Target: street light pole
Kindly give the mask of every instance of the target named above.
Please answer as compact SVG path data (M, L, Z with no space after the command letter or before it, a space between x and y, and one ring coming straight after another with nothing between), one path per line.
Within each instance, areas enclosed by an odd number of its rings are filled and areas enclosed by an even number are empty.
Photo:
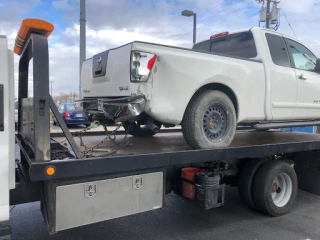
M197 13L194 13L193 16L194 20L193 18L193 44L197 43L196 42L196 32L197 18Z
M51 89L50 93L51 91L51 98L52 96L52 92L54 80L53 82L51 79L50 83L51 87L50 91Z
M181 15L184 16L189 17L193 16L193 44L197 43L196 42L196 31L197 17L197 13L192 12L194 11L187 10L185 10L181 12Z

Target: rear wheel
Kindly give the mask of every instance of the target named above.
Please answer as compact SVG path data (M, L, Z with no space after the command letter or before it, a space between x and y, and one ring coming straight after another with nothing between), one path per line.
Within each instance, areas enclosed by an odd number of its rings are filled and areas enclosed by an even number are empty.
M141 125L136 122L122 122L122 125L127 132L131 135L137 137L151 137L157 133L153 131L145 126L142 127ZM159 129L161 126L162 125L159 125Z
M197 95L192 99L187 108L182 123L182 132L187 143L194 149L202 149L200 148L208 149L224 147L228 146L233 139L236 128L236 113L232 102L227 95L220 91L212 90L208 90Z
M256 207L254 203L252 194L253 182L257 171L261 166L263 164L268 160L266 159L249 159L240 170L238 185L238 190L240 198L244 204L250 208L256 209Z
M278 216L283 215L289 212L294 203L297 192L298 187L297 178L296 174L293 168L287 163L279 161L270 161L263 164L259 169L256 174L253 185L253 200L256 207L261 211L272 216Z

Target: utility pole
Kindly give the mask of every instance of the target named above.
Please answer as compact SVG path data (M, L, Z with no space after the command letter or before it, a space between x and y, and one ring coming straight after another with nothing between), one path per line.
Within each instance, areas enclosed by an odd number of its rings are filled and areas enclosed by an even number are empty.
M260 12L260 16L259 27L261 22L265 22L266 23L265 27L268 29L270 29L277 30L280 25L279 16L279 9L277 6L280 2L281 1L273 0L256 0L256 2L260 4L262 3L262 8ZM273 2L273 6L271 10L271 5ZM266 8L264 7L265 5L266 2ZM273 25L272 27L270 26Z
M267 0L267 7L266 12L267 10L266 17L266 28L269 29L270 29L270 10L271 0Z
M81 82L81 70L83 62L86 60L86 11L85 0L80 0L80 53L79 72L79 99L82 99Z

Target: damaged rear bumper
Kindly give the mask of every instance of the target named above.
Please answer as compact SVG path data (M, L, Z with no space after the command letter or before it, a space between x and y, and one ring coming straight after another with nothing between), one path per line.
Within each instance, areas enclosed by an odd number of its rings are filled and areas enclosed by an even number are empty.
M88 114L93 115L104 115L105 118L112 120L115 122L119 122L133 120L137 118L143 112L145 108L146 102L144 95L139 95L137 96L132 96L120 98L107 98L89 99L85 99L81 101L85 103L84 105L84 109Z

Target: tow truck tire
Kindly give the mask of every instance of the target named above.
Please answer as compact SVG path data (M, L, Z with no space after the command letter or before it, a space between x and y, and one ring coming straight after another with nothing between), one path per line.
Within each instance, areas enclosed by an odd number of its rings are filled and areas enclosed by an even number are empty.
M223 92L215 90L207 90L194 96L186 109L182 123L182 131L185 139L189 146L195 149L211 149L225 147L229 146L234 137L237 123L235 109L233 104L229 97Z
M298 188L298 183L296 174L293 168L287 163L280 161L276 161L272 160L265 163L259 168L256 174L253 185L253 199L254 203L258 210L264 213L268 214L272 216L280 216L285 214L289 212L295 201L296 196Z
M242 167L240 171L238 185L238 191L240 198L244 204L250 208L255 209L256 209L256 207L254 203L252 193L253 183L257 170L268 160L266 159L249 159Z
M135 122L122 122L122 125L127 132L131 135L135 137L151 137L157 133L151 130L145 126L141 127L140 125Z

